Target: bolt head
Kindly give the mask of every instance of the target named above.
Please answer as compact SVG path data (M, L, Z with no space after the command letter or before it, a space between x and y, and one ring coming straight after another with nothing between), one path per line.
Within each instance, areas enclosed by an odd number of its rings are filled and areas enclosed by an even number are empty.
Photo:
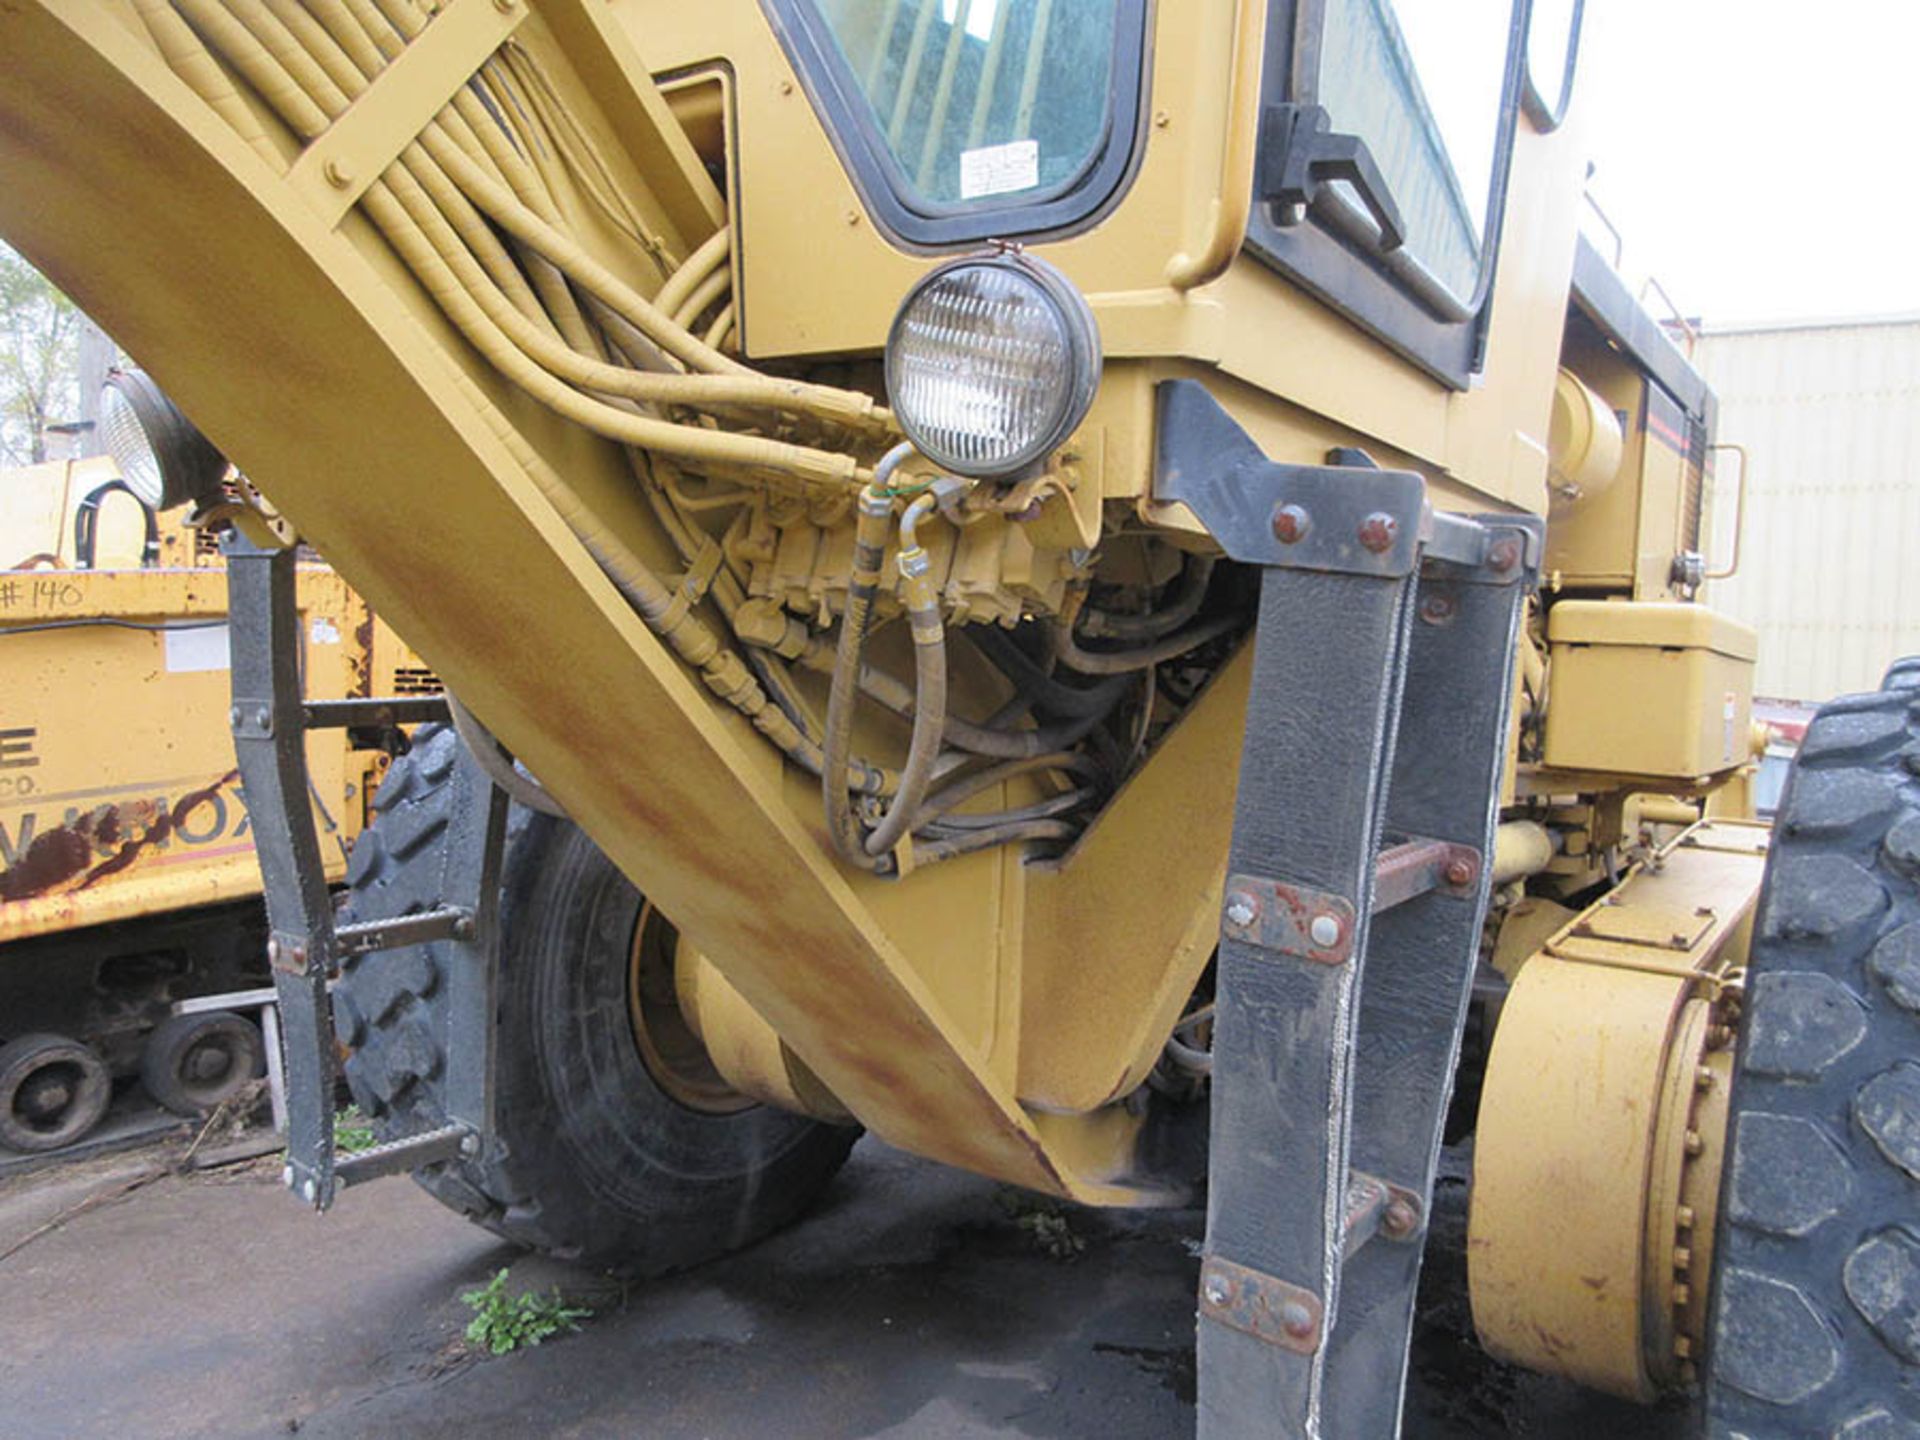
M1394 543L1399 527L1398 521L1392 516L1384 512L1373 512L1363 519L1358 530L1358 538L1361 545L1370 552L1380 554L1390 549Z
M1385 1226L1390 1233L1396 1235L1411 1234L1417 1223L1417 1215L1412 1205L1403 1199L1395 1199L1387 1208L1384 1217Z
M1445 870L1445 877L1448 884L1455 887L1463 887L1471 883L1475 875L1475 867L1465 856L1457 856L1449 861Z
M1225 908L1225 917L1229 923L1236 927L1244 928L1252 924L1258 915L1258 907L1252 896L1244 892L1237 891L1229 895Z
M289 1164L284 1166L281 1175L283 1186L289 1189L293 1189L294 1179L293 1167Z
M328 159L323 166L323 174L329 184L336 188L345 189L352 184L354 177L353 169L341 159Z
M306 1202L311 1205L317 1203L318 1193L316 1181L309 1179L302 1184L301 1193Z
M1445 623L1453 619L1456 609L1455 602L1449 597L1441 595L1429 595L1422 602L1420 611L1421 617L1426 623L1437 625Z
M254 716L256 726L263 731L271 725L271 711L263 706L256 709Z
M1519 541L1511 536L1504 536L1494 541L1489 549L1486 562L1489 569L1502 573L1510 570L1518 563L1520 555Z
M1328 949L1336 945L1341 938L1343 928L1338 918L1330 914L1324 913L1313 917L1309 925L1309 937L1316 946L1323 949Z
M1291 545L1303 540L1312 529L1312 520L1308 511L1298 504L1286 503L1275 508L1271 523L1273 534L1281 543Z
M1311 1314L1305 1306L1296 1301L1290 1301L1280 1307L1279 1319L1283 1330L1290 1336L1297 1338L1306 1338L1312 1334L1313 1322Z
M230 707L229 712L228 711L230 727L236 728L241 724L242 718L242 713L238 705Z
M1226 1280L1218 1274L1210 1274L1204 1279L1203 1290L1204 1297L1209 1304L1222 1305L1226 1303L1230 1295L1230 1288Z

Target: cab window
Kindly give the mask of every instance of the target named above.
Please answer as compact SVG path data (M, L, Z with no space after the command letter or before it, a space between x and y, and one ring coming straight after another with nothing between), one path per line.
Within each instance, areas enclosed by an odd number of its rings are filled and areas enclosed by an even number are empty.
M1053 230L1093 211L1122 180L1132 148L1143 76L1144 0L766 0L865 196L886 223L909 239L936 242Z

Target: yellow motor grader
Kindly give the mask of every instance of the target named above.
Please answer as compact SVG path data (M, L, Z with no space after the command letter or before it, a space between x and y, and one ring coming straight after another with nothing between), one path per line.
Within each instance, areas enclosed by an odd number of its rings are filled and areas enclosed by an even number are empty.
M1474 1139L1469 1271L1474 1319L1489 1351L1631 1397L1697 1392L1704 1434L1906 1436L1920 1423L1920 1234L1909 1226L1920 1165L1915 667L1813 722L1775 829L1741 818L1755 637L1705 604L1715 409L1708 390L1579 232L1585 159L1570 0L20 0L0 8L0 231L105 323L193 418L126 441L192 489L198 445L217 445L278 506L235 514L232 733L263 866L290 1087L289 1188L320 1210L346 1185L401 1170L506 1239L651 1272L740 1246L803 1211L865 1126L900 1147L1083 1205L1207 1204L1198 1290L1201 1434L1365 1437L1396 1432L1416 1282L1451 1092ZM302 697L290 576L293 533L313 540L450 684L455 728L424 727L386 781L335 921L304 797L303 734L340 716ZM336 1157L330 1098L337 1056L386 1143Z
M266 999L265 926L252 826L223 718L229 705L227 576L210 528L192 526L155 471L97 456L0 471L0 1159L64 1150L90 1137L107 1114L115 1082L137 1076L149 1097L179 1114L202 1114L238 1092L266 1062L273 1007L259 1006L265 1034L231 1003ZM309 554L296 567L301 669L314 695L345 699L401 691L438 695L438 683L336 574ZM395 732L367 722L349 738L316 736L309 752L310 799L327 882L344 881L349 850L365 821ZM134 371L110 379L108 418L167 414L165 397Z

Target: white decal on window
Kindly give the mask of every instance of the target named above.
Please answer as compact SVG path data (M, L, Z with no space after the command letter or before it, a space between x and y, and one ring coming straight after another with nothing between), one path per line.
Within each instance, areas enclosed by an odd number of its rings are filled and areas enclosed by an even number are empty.
M960 154L960 190L962 198L971 199L1033 188L1039 184L1039 146L1037 140L1030 139L965 151Z

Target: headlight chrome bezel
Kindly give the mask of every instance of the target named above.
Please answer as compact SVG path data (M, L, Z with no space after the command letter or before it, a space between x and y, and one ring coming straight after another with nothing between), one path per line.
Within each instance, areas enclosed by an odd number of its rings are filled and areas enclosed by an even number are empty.
M1103 362L1099 329L1090 306L1078 289L1054 266L1019 249L1003 248L955 257L930 270L906 293L890 326L885 355L886 384L895 415L906 435L929 460L955 474L983 481L1014 481L1040 468L1084 422L1098 389ZM1048 421L1026 442L989 459L960 455L943 445L923 415L914 413L911 403L903 404L903 334L923 300L943 288L950 288L969 271L997 271L1031 287L1056 318L1065 355L1061 385Z

